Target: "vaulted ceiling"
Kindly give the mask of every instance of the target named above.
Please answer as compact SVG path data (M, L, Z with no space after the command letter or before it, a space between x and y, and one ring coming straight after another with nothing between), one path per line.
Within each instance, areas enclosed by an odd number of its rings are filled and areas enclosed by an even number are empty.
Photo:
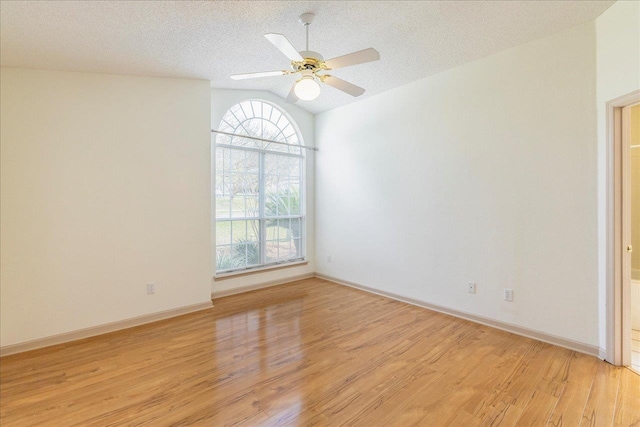
M0 62L2 66L124 74L210 79L212 87L267 90L285 98L295 79L294 75L235 82L228 77L233 73L288 69L288 59L262 36L267 32L283 33L300 50L304 49L304 29L297 17L304 12L315 12L316 18L310 29L310 49L319 52L327 59L373 46L380 52L382 60L334 71L336 76L366 88L366 97L594 19L614 2L610 1L429 1L215 1L201 2L179 1L1 1L0 6ZM354 98L324 85L320 97L313 101L299 101L301 107L316 113L352 102Z

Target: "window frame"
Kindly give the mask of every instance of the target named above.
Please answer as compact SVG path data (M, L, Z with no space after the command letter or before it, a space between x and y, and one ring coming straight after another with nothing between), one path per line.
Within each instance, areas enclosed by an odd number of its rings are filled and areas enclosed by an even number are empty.
M219 134L215 137L213 163L213 191L214 231L220 222L247 221L257 221L259 230L257 240L259 247L259 263L218 270L218 247L225 247L233 248L232 230L229 244L219 245L217 231L214 234L215 260L214 265L215 277L225 277L307 263L306 252L306 160L302 135L296 123L284 109L277 105L261 99L248 99L236 103L227 110L220 123L220 127L232 128L235 136L226 135L226 138ZM235 150L241 153L258 153L258 181L259 185L258 198L258 216L247 216L246 205L244 217L233 217L231 206L229 216L219 219L217 208L218 189L216 181L219 172L217 166L218 149L230 150L230 157ZM299 201L299 213L283 215L267 216L265 207L267 196L265 185L267 174L265 165L267 156L280 156L299 159L299 175L294 177L298 179L299 185L298 197ZM271 240L267 240L267 223L274 220L299 220L299 236L290 238L291 244L295 244L295 240L299 240L299 254L295 256L271 261L267 259L267 245ZM236 133L240 127L250 136L260 138L264 136L251 134L243 124L252 119L259 119L270 123L278 128L282 137L289 143L288 139L295 135L299 153L290 152L292 150L282 151L271 149L268 143L263 143L261 147L242 144L234 145L234 139L247 141L246 135ZM234 127L224 119L230 113L234 115L233 108L247 102L251 103L253 115L242 120L236 119L239 123ZM268 119L253 112L253 101L268 105L272 108ZM273 110L277 110L286 121L285 126L279 127L280 117L277 122L270 121ZM289 125L295 132L288 137L283 132Z

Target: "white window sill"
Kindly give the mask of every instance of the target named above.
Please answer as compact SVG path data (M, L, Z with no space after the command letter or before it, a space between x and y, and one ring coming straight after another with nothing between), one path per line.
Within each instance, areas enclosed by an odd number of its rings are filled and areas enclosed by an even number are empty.
M286 268L299 266L308 264L310 262L305 259L297 261L288 262L261 267L252 268L250 269L227 272L217 274L213 277L215 281L233 278L241 276L259 273Z

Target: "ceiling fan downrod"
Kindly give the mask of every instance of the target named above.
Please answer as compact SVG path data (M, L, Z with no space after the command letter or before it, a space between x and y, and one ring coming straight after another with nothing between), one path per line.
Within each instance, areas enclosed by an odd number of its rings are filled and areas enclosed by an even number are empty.
M299 21L305 26L306 34L306 51L309 51L309 27L311 23L312 23L315 16L314 14L309 12L310 13L306 13L302 14L299 18Z

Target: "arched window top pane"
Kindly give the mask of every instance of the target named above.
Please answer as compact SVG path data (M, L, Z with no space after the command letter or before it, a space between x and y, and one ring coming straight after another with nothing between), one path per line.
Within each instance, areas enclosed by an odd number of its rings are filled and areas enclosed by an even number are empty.
M216 143L240 147L253 148L275 152L282 152L302 155L303 150L295 145L301 146L301 140L297 126L289 117L287 113L271 103L259 100L246 100L231 107L224 116L219 127L221 131L234 134L233 136L218 134ZM291 146L244 138L242 135L291 144Z

